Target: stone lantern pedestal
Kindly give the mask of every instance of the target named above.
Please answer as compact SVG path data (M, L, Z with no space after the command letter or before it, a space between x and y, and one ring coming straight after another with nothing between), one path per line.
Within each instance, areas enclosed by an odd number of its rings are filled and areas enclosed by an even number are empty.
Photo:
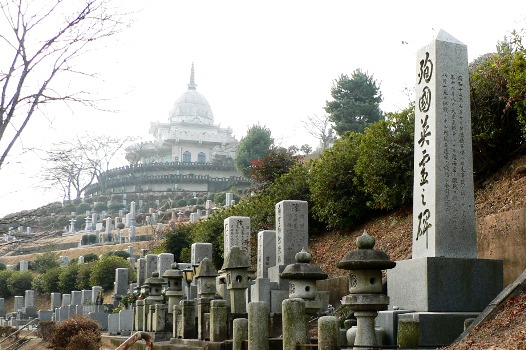
M174 306L177 306L184 296L182 280L183 280L183 274L179 267L177 263L173 263L170 268L164 272L162 277L168 281L168 286L165 290L165 294L168 298L167 315L167 328L173 328L176 321L176 317L174 315Z
M338 263L338 267L342 269L350 270L349 279L349 292L351 293L343 298L343 304L348 306L354 312L357 322L356 336L354 340L355 349L372 349L376 346L382 344L377 344L375 332L375 320L379 311L386 310L389 304L389 297L382 293L382 270L393 268L397 264L390 260L384 252L373 249L376 240L365 232L357 240L358 249L351 251Z
M310 263L312 258L311 254L302 249L302 250L295 255L296 263L287 265L280 275L282 279L288 280L289 284L289 300L298 298L304 301L305 318L307 334L305 339L309 339L308 330L309 330L308 323L308 316L315 316L321 308L321 302L316 298L317 292L316 281L325 279L329 276L322 271L320 267Z
M205 257L200 263L196 270L195 280L197 285L197 290L198 296L197 300L198 316L198 339L202 340L209 339L209 322L207 322L207 317L209 317L211 302L213 300L216 293L216 278L218 273L211 260Z
M232 314L247 314L246 299L246 291L250 286L249 268L251 267L248 256L242 248L238 246L233 246L224 261L222 268L226 275L226 287L230 295L230 306Z

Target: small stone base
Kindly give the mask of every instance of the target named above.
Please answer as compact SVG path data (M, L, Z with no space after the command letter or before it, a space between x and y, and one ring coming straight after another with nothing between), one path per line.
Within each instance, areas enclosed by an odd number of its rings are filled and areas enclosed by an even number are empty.
M402 348L433 347L437 347L449 345L463 332L465 319L476 317L479 313L443 312L417 312L398 315L398 329L397 344Z
M398 323L398 319L399 315L409 313L414 311L404 310L390 310L388 311L379 311L378 315L376 319L376 326L384 330L385 334L384 340L384 344L389 345L397 345Z
M387 279L388 295L390 299L389 310L396 306L402 309L426 312L481 312L501 291L503 287L503 275L502 260L428 257L422 258L398 261L396 267L387 271Z

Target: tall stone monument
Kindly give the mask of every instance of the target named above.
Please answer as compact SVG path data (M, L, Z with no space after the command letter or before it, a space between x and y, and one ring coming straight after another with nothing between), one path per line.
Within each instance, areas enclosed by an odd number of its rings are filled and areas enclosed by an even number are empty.
M474 208L473 169L471 138L471 121L467 46L441 29L435 39L417 52L416 73L416 84L413 223L412 259L397 262L397 266L388 272L388 293L391 301L390 308L397 307L411 313L399 315L399 328L404 321L419 322L421 346L449 344L462 332L464 320L483 310L502 289L502 260L477 259L477 239Z
M467 47L446 32L440 31L435 41L421 49L418 53L416 90L417 94L417 105L415 109L414 167L413 232L413 258L442 256L440 257L477 258L477 240L475 224L470 102L469 89L469 76L467 62Z

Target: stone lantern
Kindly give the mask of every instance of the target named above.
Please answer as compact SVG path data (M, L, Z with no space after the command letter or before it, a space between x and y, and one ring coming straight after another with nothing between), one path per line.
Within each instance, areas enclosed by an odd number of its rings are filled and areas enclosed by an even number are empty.
M325 279L329 276L322 271L320 267L309 262L312 260L312 255L303 249L295 255L296 263L287 265L280 275L281 279L289 279L289 298L302 298L305 302L305 309L307 314L316 314L321 307L321 303L316 298L316 294L317 290L316 285L316 281Z
M162 293L163 285L166 285L166 281L162 278L159 277L159 271L153 271L151 277L146 280L144 284L149 288L149 294L146 298L147 301L153 301L154 303L159 302L163 302L164 298L163 299Z
M167 308L169 317L169 323L173 322L174 305L179 305L180 300L182 300L184 295L183 288L183 272L179 269L179 265L176 263L171 264L171 269L168 269L164 272L162 277L168 281L168 285L165 290L165 294L168 299L168 304Z
M218 273L214 266L212 261L206 257L205 257L196 269L196 272L194 277L197 285L197 290L198 298L213 298L216 293L216 276L218 276Z
M393 268L397 264L390 260L386 253L373 249L375 244L375 239L365 232L357 239L357 245L358 249L350 251L338 264L338 268L343 269L350 270L349 279L349 292L351 293L343 298L343 304L348 306L353 311L357 321L356 338L355 336L354 345L358 346L354 349L362 349L369 346L372 349L377 345L375 333L375 319L378 315L378 311L386 310L389 303L389 297L382 293L382 270Z
M238 246L233 246L224 261L222 269L226 274L226 287L229 291L230 295L230 300L231 312L235 314L243 314L247 312L246 307L246 301L245 292L250 286L250 278L249 269L251 266L248 256L242 248Z
M164 298L162 295L162 289L166 282L164 279L159 277L159 271L154 271L151 277L146 279L143 286L144 290L149 290L149 294L144 300L143 316L142 318L145 325L145 331L152 331L152 318L154 318L153 312L156 304L164 304Z
M203 340L209 338L209 332L205 315L210 312L210 304L216 293L216 277L219 275L212 261L206 257L200 262L200 263L196 270L195 279L197 286L197 292L198 296L197 300L198 304L198 339Z

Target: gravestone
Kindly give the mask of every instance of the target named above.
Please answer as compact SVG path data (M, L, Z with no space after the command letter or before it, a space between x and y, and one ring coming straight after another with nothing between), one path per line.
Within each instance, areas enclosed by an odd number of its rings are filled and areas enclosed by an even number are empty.
M91 224L90 230L93 231L97 230L96 229L96 227L98 219L98 214L96 213L92 213Z
M22 296L14 296L14 311L17 312L23 308L24 306L24 297Z
M92 230L91 219L89 215L89 212L85 218L84 217L85 222L85 226L84 228L86 231L91 230Z
M199 265L202 260L206 257L207 258L212 259L213 248L212 243L203 243L197 242L199 243L192 243L191 248L191 265L195 266Z
M61 267L65 267L69 265L69 257L67 256L60 256L59 258L59 262Z
M62 298L61 293L56 292L52 292L50 295L50 310L54 310L62 305Z
M257 278L268 278L268 268L276 265L276 231L272 230L265 230L258 232L257 259Z
M109 335L117 335L119 332L119 314L117 313L113 314L108 314L108 331Z
M75 305L73 306L80 305L81 305L82 301L82 292L80 291L71 291L71 304L69 305Z
M26 271L28 270L29 262L26 260L21 260L20 263L19 270L22 271Z
M92 290L82 290L81 293L81 303L82 305L93 304L93 301Z
M225 258L229 253L232 246L237 246L241 247L250 257L250 218L241 216L232 216L224 219L224 254Z
M234 197L233 193L229 192L227 194L226 192L225 199L225 206L231 206L232 204L233 199L234 201Z
M136 263L137 273L137 283L140 288L144 283L146 279L146 259L144 258L139 258Z
M307 201L285 200L276 204L275 212L276 214L276 258L277 265L287 265L295 263L295 254L299 252L303 249L308 250L308 205Z
M271 289L277 289L277 283L273 282L271 283L268 277L268 269L276 265L276 231L272 230L266 230L258 232L257 259L257 270L255 282L251 287L251 301L263 301L271 305ZM274 311L279 311L278 306L275 302ZM285 297L285 291L281 294Z
M45 310L39 310L37 316L40 322L41 321L52 321L53 319L54 312L53 311Z
M157 270L158 260L158 256L154 254L147 254L145 258L146 260L146 265L145 274L144 278L145 280L151 277L153 272Z
M288 283L280 280L279 275L287 265L295 263L295 255L303 249L308 250L308 205L307 201L285 200L276 204L275 208L276 236L276 264L268 269L269 279L273 282L277 282L282 290L288 289Z
M162 276L166 270L171 269L172 262L173 264L174 262L174 255L170 253L162 253L158 255L158 262L157 271L159 272L159 276Z
M35 292L32 290L26 290L25 293L25 299L24 297L25 302L24 305L26 308L35 306Z
M84 255L83 257L82 255L78 257L78 263L80 264L84 264Z
M5 302L4 298L0 298L0 317L5 317L6 313Z
M71 303L71 294L63 294L62 297L62 304L60 305L65 306L69 306Z
M467 46L441 29L435 39L417 52L416 81L417 105L415 109L415 127L413 231L413 250L412 259L399 261L394 269L388 271L388 293L391 301L390 310L396 305L400 310L417 311L398 316L400 320L418 319L421 338L419 345L425 345L422 336L433 330L441 336L431 345L446 345L454 334L459 335L463 329L456 327L459 323L443 322L455 312L458 317L472 317L473 312L481 312L502 288L502 261L477 258L477 240L475 228L471 139L471 122ZM448 323L449 328L436 328Z
M119 311L119 330L120 334L124 336L128 336L130 335L133 328L133 310L131 307L130 309L126 309L122 310Z
M109 240L109 235L111 234L112 228L112 221L111 217L107 217L106 220L106 232L105 230L107 237L105 238Z
M115 298L119 298L126 294L128 289L129 269L127 268L119 268L115 269L115 281L114 292Z

